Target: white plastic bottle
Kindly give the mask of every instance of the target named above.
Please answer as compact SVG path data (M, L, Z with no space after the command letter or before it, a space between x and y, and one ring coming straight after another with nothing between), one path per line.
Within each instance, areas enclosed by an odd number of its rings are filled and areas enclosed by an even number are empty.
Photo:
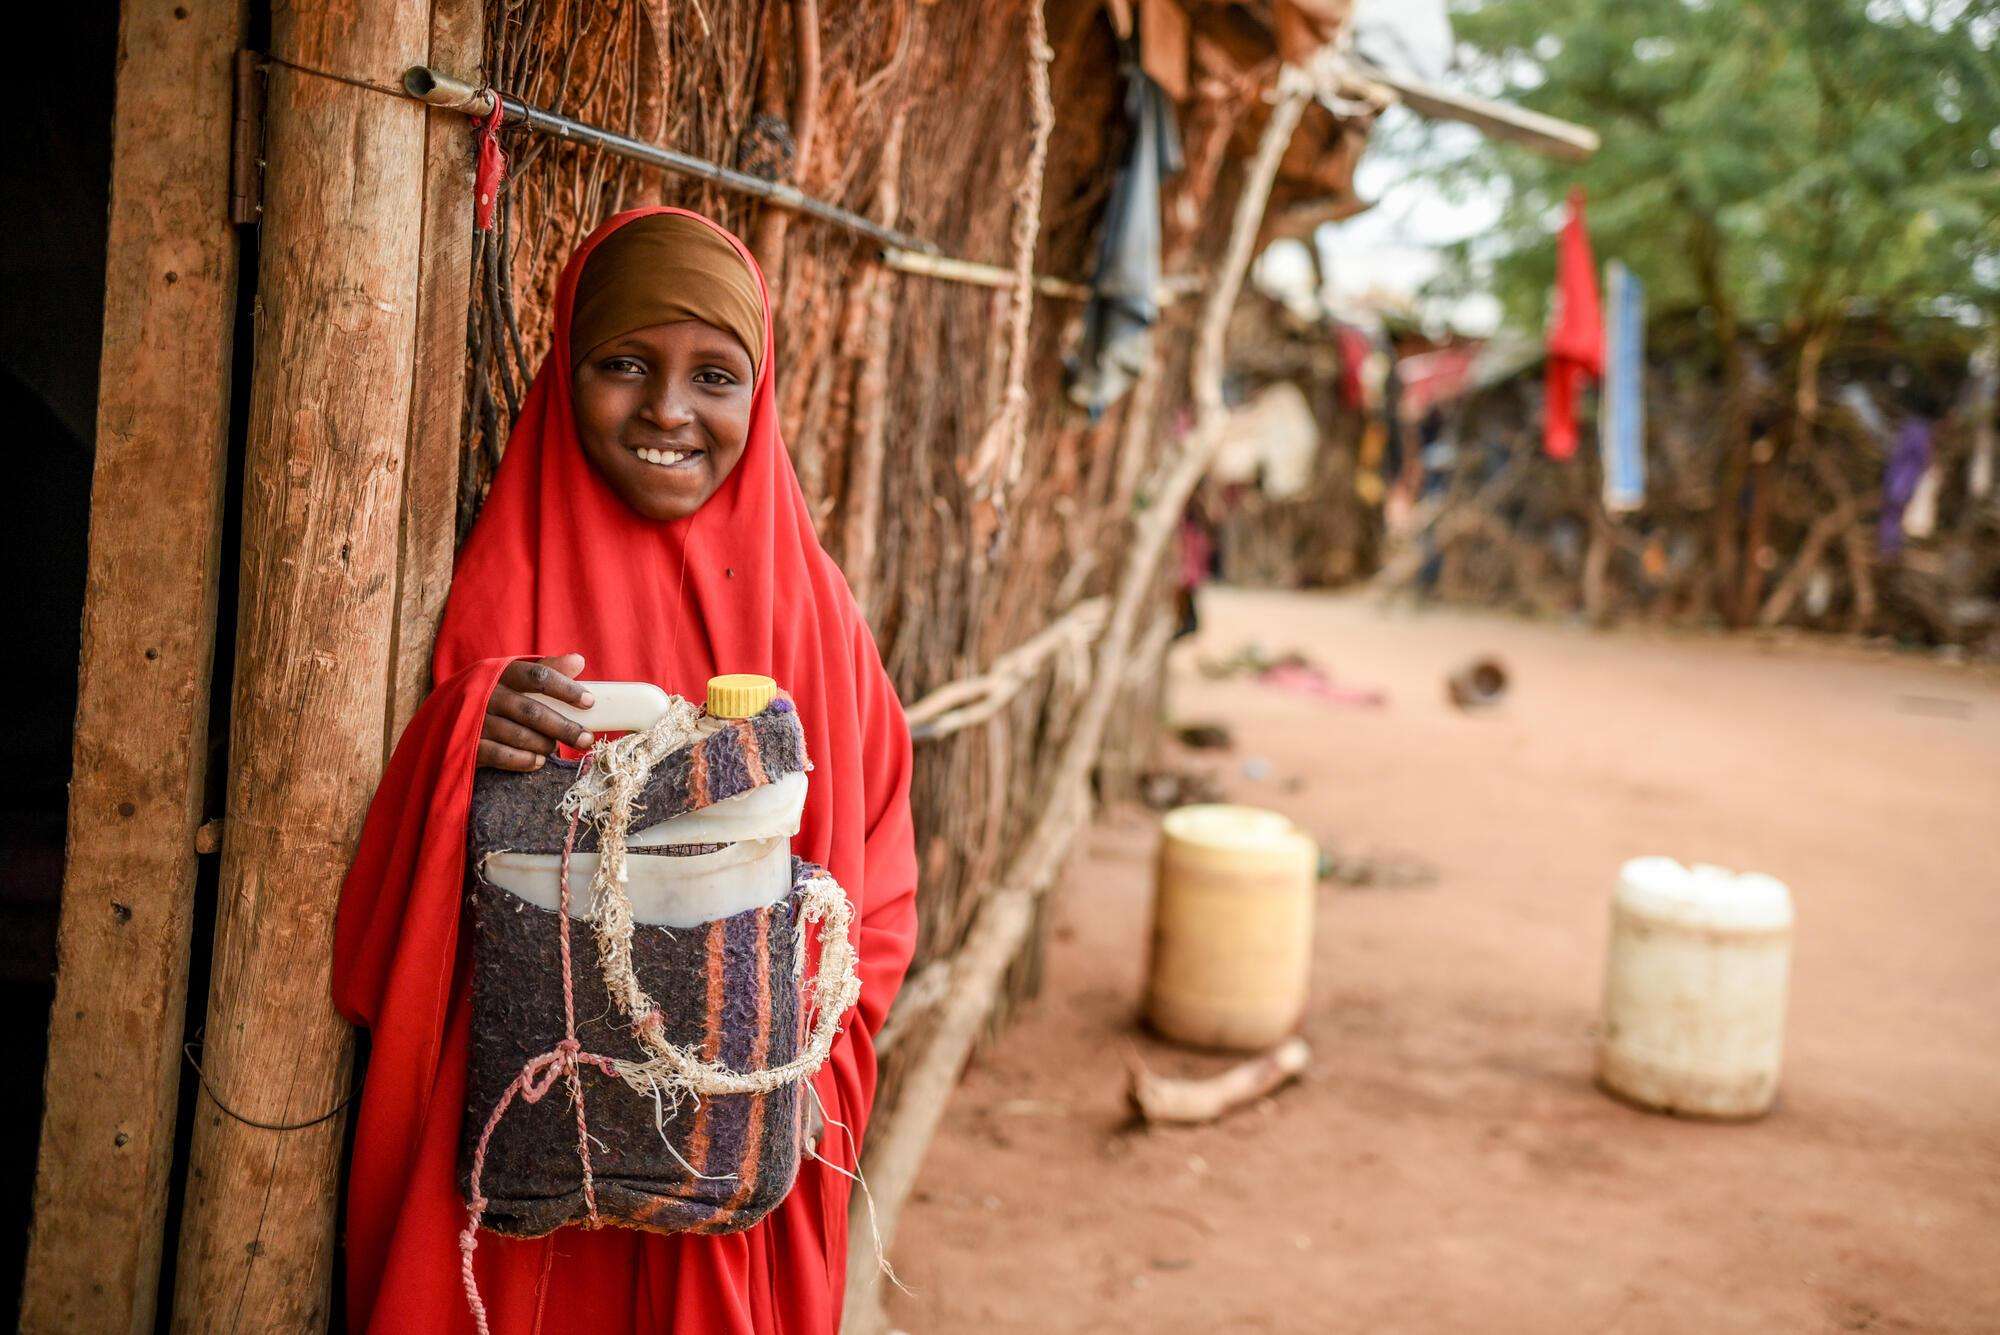
M1311 967L1318 853L1316 845L1280 813L1231 804L1178 807L1163 819L1151 960L1145 1006L1147 1018L1162 1035L1195 1046L1254 1051L1275 1045L1298 1027L1307 1003Z
M1688 868L1667 857L1644 857L1625 863L1613 899L1598 1065L1599 1080L1608 1090L1632 1102L1657 1111L1717 1119L1747 1119L1766 1114L1775 1100L1781 1070L1794 911L1787 886L1771 877L1700 864Z

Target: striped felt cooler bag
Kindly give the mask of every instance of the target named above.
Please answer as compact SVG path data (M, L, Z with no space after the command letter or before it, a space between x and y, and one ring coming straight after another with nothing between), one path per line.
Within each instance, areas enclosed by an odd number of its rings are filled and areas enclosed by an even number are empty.
M575 1222L669 1232L730 1232L750 1227L781 1202L797 1175L808 1076L820 1065L857 990L846 897L823 869L791 856L809 769L799 717L784 699L748 717L723 719L678 700L652 729L600 744L580 762L556 760L529 774L482 769L474 780L468 874L473 949L473 1025L462 1160L470 1247L476 1228L534 1237ZM818 973L804 980L810 929L822 942Z

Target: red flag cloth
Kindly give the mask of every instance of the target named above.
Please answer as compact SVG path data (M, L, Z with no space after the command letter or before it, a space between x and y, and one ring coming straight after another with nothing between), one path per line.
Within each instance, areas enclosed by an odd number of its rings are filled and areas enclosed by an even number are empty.
M528 395L483 511L459 560L434 655L436 688L405 730L372 804L338 912L333 977L336 1006L373 1038L354 1149L347 1219L347 1299L352 1330L441 1334L473 1331L456 1237L466 1218L457 1169L470 1028L470 936L461 933L468 806L484 705L511 658L582 652L589 678L645 680L695 699L716 672L767 673L794 694L814 768L795 854L827 866L855 902L862 987L859 1004L814 1084L828 1111L819 1151L851 1171L876 1086L874 1041L914 951L916 865L909 801L911 746L902 709L844 577L820 545L778 429L772 356L759 368L745 453L718 490L692 517L662 524L628 509L583 456L572 416L568 334L578 271L605 235L656 208L624 213L602 225L573 256L558 284L553 343ZM837 1328L845 1278L849 1181L809 1160L780 1208L748 1231L718 1237L567 1228L533 1241L483 1234L473 1262L495 1335L633 1335L648 1331L831 1333ZM768 293L748 251L731 235L763 294L766 348L772 348Z
M1350 324L1336 323L1335 338L1341 365L1338 387L1340 401L1343 407L1358 411L1366 406L1367 396L1363 379L1363 367L1373 348L1365 332Z
M1576 407L1584 376L1601 380L1604 362L1604 324L1594 262L1585 226L1583 193L1579 188L1569 194L1569 216L1559 235L1555 294L1547 340L1548 359L1545 410L1545 452L1554 459L1569 459L1577 449Z

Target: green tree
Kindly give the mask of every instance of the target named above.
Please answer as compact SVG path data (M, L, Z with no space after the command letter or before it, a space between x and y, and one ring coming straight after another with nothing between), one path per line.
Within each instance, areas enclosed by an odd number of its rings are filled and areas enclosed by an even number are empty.
M1453 19L1469 75L1496 96L1597 129L1604 147L1586 163L1564 163L1489 143L1455 166L1462 177L1504 186L1508 203L1498 230L1461 248L1456 280L1489 282L1514 323L1539 327L1553 270L1551 235L1564 194L1582 186L1598 253L1620 257L1646 281L1655 313L1698 312L1725 385L1724 429L1732 437L1722 495L1736 496L1748 475L1752 501L1741 533L1732 507L1718 506L1717 563L1728 586L1721 601L1739 620L1748 617L1761 587L1759 564L1736 555L1760 550L1770 447L1753 453L1744 411L1742 341L1753 326L1782 351L1797 410L1777 449L1809 429L1819 360L1845 323L1860 316L1894 325L1950 318L1974 336L2000 319L2000 10L1996 0L1467 0Z

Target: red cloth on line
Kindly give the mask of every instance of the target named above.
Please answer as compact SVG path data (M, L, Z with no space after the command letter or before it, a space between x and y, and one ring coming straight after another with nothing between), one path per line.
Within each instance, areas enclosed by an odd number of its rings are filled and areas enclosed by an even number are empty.
M1358 411L1367 405L1367 394L1363 379L1363 367L1373 347L1366 333L1353 325L1338 322L1335 327L1335 339L1341 365L1338 385L1340 401L1343 407Z
M856 1011L815 1083L830 1118L820 1151L851 1170L858 1146L831 1119L862 1135L876 1084L873 1042L914 951L916 865L909 805L910 739L901 707L843 576L819 544L778 428L771 356L758 373L746 452L715 494L691 518L664 524L640 518L597 476L578 443L570 402L569 319L578 272L595 244L648 208L611 218L580 247L558 283L554 342L531 388L481 517L460 557L434 656L436 688L405 730L376 794L339 907L333 972L335 1004L373 1036L349 1187L347 1296L353 1330L438 1333L471 1331L456 1237L466 1218L457 1171L470 1024L469 936L460 932L468 802L484 708L501 669L515 657L581 652L587 678L646 680L695 699L715 672L767 673L794 694L814 768L795 853L828 867L856 904L862 992ZM746 1232L714 1237L568 1228L536 1241L482 1234L476 1273L495 1333L830 1332L837 1328L846 1272L848 1181L808 1160L780 1209ZM765 347L774 348L765 293Z
M493 106L489 115L482 123L478 132L475 181L475 226L478 231L493 232L498 197L507 171L508 159L499 142L498 135L505 106L495 93Z
M1604 324L1594 262L1585 226L1583 192L1576 188L1568 198L1569 216L1559 235L1554 305L1547 339L1548 362L1545 407L1545 452L1554 459L1569 459L1577 449L1576 405L1584 377L1601 380L1604 367Z

